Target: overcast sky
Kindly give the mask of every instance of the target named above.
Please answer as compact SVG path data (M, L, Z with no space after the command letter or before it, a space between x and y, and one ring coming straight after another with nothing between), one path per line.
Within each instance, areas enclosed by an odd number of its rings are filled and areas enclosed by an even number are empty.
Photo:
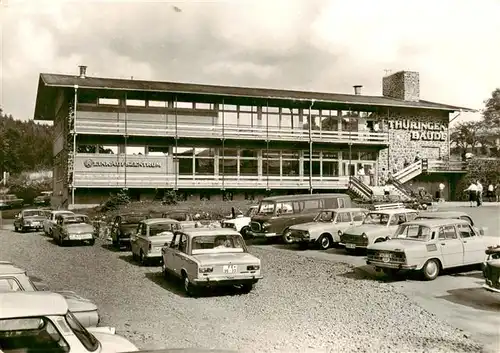
M381 82L385 68L396 72L402 69L420 72L422 99L480 109L496 87L500 87L500 20L500 0L393 0L343 0L303 0L149 1L120 1L0 0L2 32L0 104L4 110L19 119L32 119L39 72L77 74L79 64L88 65L88 76L163 80L215 84L352 93L354 83L363 85L363 94L381 95Z

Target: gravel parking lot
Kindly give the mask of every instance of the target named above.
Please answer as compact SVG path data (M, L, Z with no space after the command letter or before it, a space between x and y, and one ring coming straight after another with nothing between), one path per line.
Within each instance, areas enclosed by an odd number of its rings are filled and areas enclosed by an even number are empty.
M235 349L245 352L312 352L329 350L339 352L479 352L482 348L461 331L451 327L416 305L406 296L395 291L391 284L370 280L356 279L350 265L303 257L291 252L276 251L272 246L261 248L252 247L251 251L262 259L265 279L258 283L255 290L247 295L223 292L196 299L184 297L180 284L164 281L160 266L144 267L133 263L129 252L114 252L107 244L99 241L92 247L88 246L61 248L40 233L18 234L4 229L0 234L0 259L14 261L55 290L72 289L96 302L103 318L103 324L116 327L118 332L129 338L141 348L188 347L223 348Z

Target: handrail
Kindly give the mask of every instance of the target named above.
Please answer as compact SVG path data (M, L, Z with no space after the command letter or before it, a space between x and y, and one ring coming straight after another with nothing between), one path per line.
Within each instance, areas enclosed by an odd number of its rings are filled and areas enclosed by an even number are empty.
M389 181L393 186L405 195L410 198L412 198L413 191L398 180L397 179L393 179Z
M394 179L398 179L398 180L405 176L406 176L416 171L421 170L422 166L422 164L421 160L418 161L411 164L399 171L394 174L393 177Z
M359 188L363 190L367 195L368 196L372 196L373 194L373 190L363 182L361 180L354 176L350 176L349 178L350 182L351 182Z

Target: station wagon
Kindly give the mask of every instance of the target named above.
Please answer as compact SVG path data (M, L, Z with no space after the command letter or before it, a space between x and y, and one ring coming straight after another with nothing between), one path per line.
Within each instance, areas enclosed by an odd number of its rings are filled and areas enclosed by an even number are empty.
M290 244L292 239L288 236L284 236L288 231L290 227L294 225L313 221L317 214L321 209L334 208L346 208L351 207L351 200L349 196L345 194L311 194L309 195L294 195L270 197L263 199L259 204L257 214L253 216L250 225L251 229L249 234L254 237L263 237L267 238L282 237L284 242Z

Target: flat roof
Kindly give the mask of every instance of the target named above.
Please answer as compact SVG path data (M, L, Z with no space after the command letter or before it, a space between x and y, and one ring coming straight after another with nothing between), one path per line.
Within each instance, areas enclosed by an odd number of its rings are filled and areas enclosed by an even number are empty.
M65 315L68 311L68 305L65 298L61 295L56 293L44 291L36 291L34 292L12 292L0 293L0 301L2 309L0 312L0 319L14 318L33 317L56 315Z
M180 232L185 234L189 236L189 237L206 236L228 235L241 235L240 233L230 228L187 228L189 229L181 230Z
M415 101L407 101L388 97L306 91L287 90L271 88L243 87L160 81L152 81L96 77L88 77L82 78L78 76L61 74L41 73L39 77L38 88L34 116L35 120L52 120L56 103L55 89L60 88L74 90L74 86L89 91L106 91L102 94L117 97L127 93L128 99L139 99L162 100L167 94L172 95L198 96L205 97L210 96L210 101L219 102L224 99L237 98L242 98L281 104L293 102L298 103L307 103L307 107L312 100L319 104L330 104L343 105L360 109L366 107L426 109L448 112L461 111L477 111L473 109L423 100Z
M459 219L449 219L439 218L436 218L432 219L428 219L414 220L406 223L410 224L427 225L425 226L434 227L443 226L451 224L462 224L469 225L469 222L465 220Z
M140 222L147 224L147 225L165 223L176 223L174 224L181 223L178 221L173 219L165 218L151 218L143 220Z
M414 209L404 208L392 208L388 209L375 210L368 212L371 214L378 213L389 214L393 215L391 214L405 213L410 212L414 213L418 212L418 211Z

